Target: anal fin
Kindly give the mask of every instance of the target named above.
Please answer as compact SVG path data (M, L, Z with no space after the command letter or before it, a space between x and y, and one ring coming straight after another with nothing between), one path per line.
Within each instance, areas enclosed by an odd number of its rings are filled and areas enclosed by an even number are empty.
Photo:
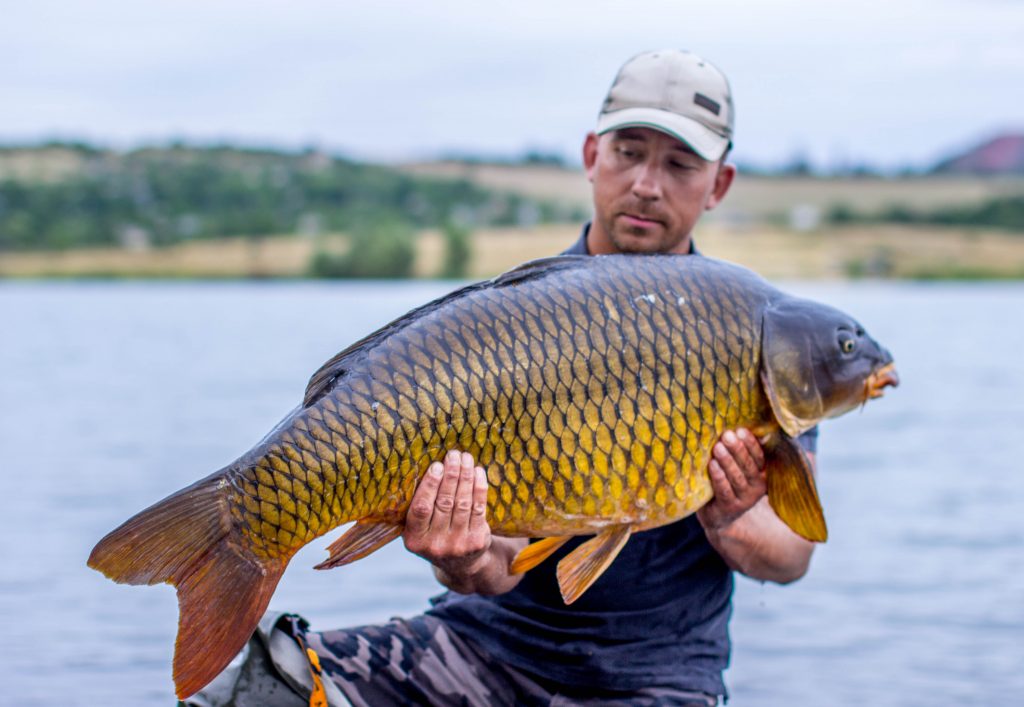
M798 535L812 542L826 542L828 535L826 524L812 471L811 463L803 449L790 437L781 434L765 445L767 494L771 507L783 522Z
M518 553L509 566L510 573L515 574L523 573L532 569L549 557L573 536L552 536L529 544Z
M348 564L367 556L400 536L405 528L401 523L377 521L359 521L339 538L328 546L329 556L327 560L315 566L315 569L328 569Z
M559 562L556 573L563 600L568 605L577 600L604 572L625 545L631 534L631 528L625 524L604 529L593 538L580 545Z

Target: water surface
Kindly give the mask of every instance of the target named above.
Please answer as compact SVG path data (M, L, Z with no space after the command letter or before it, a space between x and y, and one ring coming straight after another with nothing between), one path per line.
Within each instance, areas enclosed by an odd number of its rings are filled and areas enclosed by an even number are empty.
M0 424L5 532L0 533L0 705L171 705L170 669L177 607L172 588L118 586L84 566L95 540L139 509L230 462L259 438L299 401L308 376L336 351L414 306L451 289L451 283L348 284L0 283ZM1024 442L1024 285L791 284L786 289L832 303L854 314L895 354L904 385L867 409L824 424L820 444L820 487L832 539L817 551L808 577L787 587L739 581L732 624L734 659L726 678L736 706L1013 704L1024 691L1024 481L1020 467ZM373 622L421 611L438 588L425 564L395 544L356 564L330 572L313 571L329 540L320 539L296 556L272 601L272 607L301 612L318 628Z

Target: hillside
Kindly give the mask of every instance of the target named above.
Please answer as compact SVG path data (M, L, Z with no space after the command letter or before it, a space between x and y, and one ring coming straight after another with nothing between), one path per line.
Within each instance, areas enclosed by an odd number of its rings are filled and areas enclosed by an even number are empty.
M431 277L447 271L452 221L467 226L463 276L488 277L529 259L559 252L572 242L590 211L590 186L581 170L552 165L518 165L452 161L388 167L360 164L316 152L289 153L231 148L156 148L119 153L68 145L0 150L0 277L306 277L312 273L339 276L310 266L319 257L369 253L382 232L364 226L367 218L402 223L401 247L413 276ZM742 263L772 278L892 277L897 278L1024 278L1024 176L984 177L952 174L896 178L866 177L823 178L740 174L725 202L701 221L696 237L705 253ZM389 262L394 256L385 249L379 257Z
M62 249L79 247L116 246L139 249L225 236L261 237L276 234L316 234L349 230L382 221L399 222L413 228L438 227L451 221L474 226L499 226L554 221L561 215L542 199L506 193L464 179L414 175L379 165L360 163L314 151L293 153L228 147L151 147L123 153L80 145L49 145L32 148L0 148L0 251Z

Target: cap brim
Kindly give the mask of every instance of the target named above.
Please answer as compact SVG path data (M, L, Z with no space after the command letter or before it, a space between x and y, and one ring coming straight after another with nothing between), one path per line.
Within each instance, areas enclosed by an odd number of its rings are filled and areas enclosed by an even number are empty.
M717 161L724 155L731 141L716 133L697 121L677 114L654 108L627 108L620 110L601 114L598 119L596 133L601 134L614 130L629 127L648 127L668 134L685 143L702 158L709 161Z

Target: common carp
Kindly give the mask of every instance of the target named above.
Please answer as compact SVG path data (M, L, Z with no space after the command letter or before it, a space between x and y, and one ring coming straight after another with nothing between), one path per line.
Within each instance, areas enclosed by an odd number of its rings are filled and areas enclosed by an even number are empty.
M302 403L252 449L225 468L142 511L98 542L88 564L119 583L176 585L180 612L173 673L178 696L191 696L220 672L251 635L291 557L304 545L347 521L356 523L329 547L329 558L317 568L337 567L365 556L400 536L413 493L427 466L453 447L470 452L489 475L487 518L495 535L541 538L516 557L510 570L526 572L572 535L595 535L560 562L557 576L567 604L580 596L605 570L633 533L679 520L706 504L714 494L707 473L712 447L724 430L749 427L765 448L768 498L779 517L805 539L824 542L827 532L809 461L793 438L822 420L861 405L897 382L892 359L852 318L830 307L784 294L748 270L701 256L559 256L530 262L494 279L464 287L409 313L339 353L312 376Z

